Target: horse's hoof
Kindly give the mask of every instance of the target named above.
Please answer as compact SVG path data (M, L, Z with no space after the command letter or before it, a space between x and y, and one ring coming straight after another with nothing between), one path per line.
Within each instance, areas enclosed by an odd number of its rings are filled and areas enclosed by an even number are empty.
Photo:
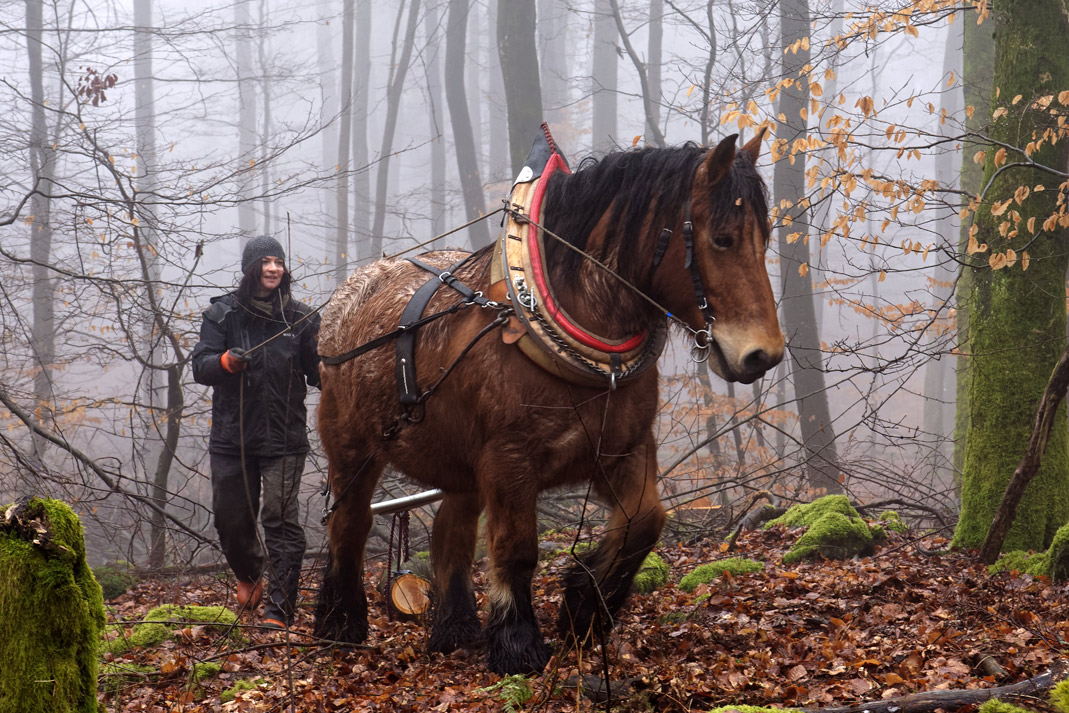
M540 674L545 668L550 659L551 653L550 647L540 640L530 642L522 648L516 648L512 645L508 644L492 646L489 653L489 667L492 672L502 675L515 675Z
M430 639L428 643L428 651L433 652L447 654L462 648L471 648L482 641L482 632L481 625L477 617L467 618L433 623Z

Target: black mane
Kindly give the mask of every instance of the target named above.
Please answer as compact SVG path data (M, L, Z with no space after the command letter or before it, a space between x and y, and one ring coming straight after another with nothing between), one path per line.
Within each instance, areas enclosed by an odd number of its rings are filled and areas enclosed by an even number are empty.
M606 251L599 258L625 272L626 257L643 244L645 229L651 234L646 244L653 246L663 227L674 227L683 216L697 169L708 151L692 142L673 148L641 148L608 154L602 159L585 158L573 174L555 174L550 178L543 204L543 226L581 250L586 250L588 237L603 214L612 207ZM732 213L744 211L747 203L758 217L767 215L766 188L748 154L739 152L730 170L710 197L710 211L714 221L726 220ZM574 251L554 249L556 241L548 237L546 244L548 254L566 276L576 274L584 257ZM653 208L649 227L645 228L646 215ZM767 238L767 227L759 220L761 233ZM648 267L650 256L645 256L644 269ZM742 205L735 203L741 196Z

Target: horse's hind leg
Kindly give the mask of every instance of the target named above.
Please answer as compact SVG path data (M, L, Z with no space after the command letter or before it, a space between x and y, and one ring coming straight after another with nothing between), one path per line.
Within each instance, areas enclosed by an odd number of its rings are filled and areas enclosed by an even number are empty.
M433 571L435 608L429 647L431 651L449 653L458 648L470 647L481 636L481 625L477 614L472 584L472 567L478 527L478 520L481 509L477 494L450 494L445 496L434 520L431 547L431 560Z
M369 458L332 458L330 466L330 482L336 501L328 522L329 554L317 603L314 629L315 635L325 639L355 644L365 641L368 633L368 608L363 579L365 543L372 524L370 505L373 492L383 468Z
M537 562L537 532L536 493L527 493L511 484L524 480L518 475L522 467L508 473L510 482L502 481L501 487L487 492L487 541L491 562L490 573L490 615L486 630L489 647L489 667L493 672L501 674L524 674L542 671L549 660L550 652L539 629L532 605L531 583Z
M657 476L656 447L651 434L643 447L616 468L605 473L603 479L594 483L597 492L611 504L612 512L603 537L595 551L585 556L571 568L565 579L565 590L559 618L560 632L565 641L583 642L596 622L598 634L607 632L613 624L612 620L628 596L633 579L645 558L657 542L667 516L656 489Z

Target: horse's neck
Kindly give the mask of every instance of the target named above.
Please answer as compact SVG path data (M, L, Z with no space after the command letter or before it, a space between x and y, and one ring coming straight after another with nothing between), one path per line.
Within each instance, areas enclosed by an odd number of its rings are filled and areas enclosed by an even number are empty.
M571 250L550 238L546 243L551 285L555 296L563 309L581 326L591 332L609 338L625 338L650 327L650 322L654 317L649 304L635 290L647 291L645 272L634 269L642 262L644 250L637 246L622 246L614 243L618 236L609 235L607 227L609 221L607 213L600 220L587 241L584 252L606 266L606 270L586 257L582 257L578 273L564 274L560 267L563 255Z

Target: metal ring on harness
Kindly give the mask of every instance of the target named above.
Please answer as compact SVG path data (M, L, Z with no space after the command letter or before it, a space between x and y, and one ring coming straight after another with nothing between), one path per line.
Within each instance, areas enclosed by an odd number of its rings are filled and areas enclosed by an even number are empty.
M703 363L707 361L710 355L712 342L711 332L708 327L694 332L694 345L691 347L690 354L691 361L695 363Z

